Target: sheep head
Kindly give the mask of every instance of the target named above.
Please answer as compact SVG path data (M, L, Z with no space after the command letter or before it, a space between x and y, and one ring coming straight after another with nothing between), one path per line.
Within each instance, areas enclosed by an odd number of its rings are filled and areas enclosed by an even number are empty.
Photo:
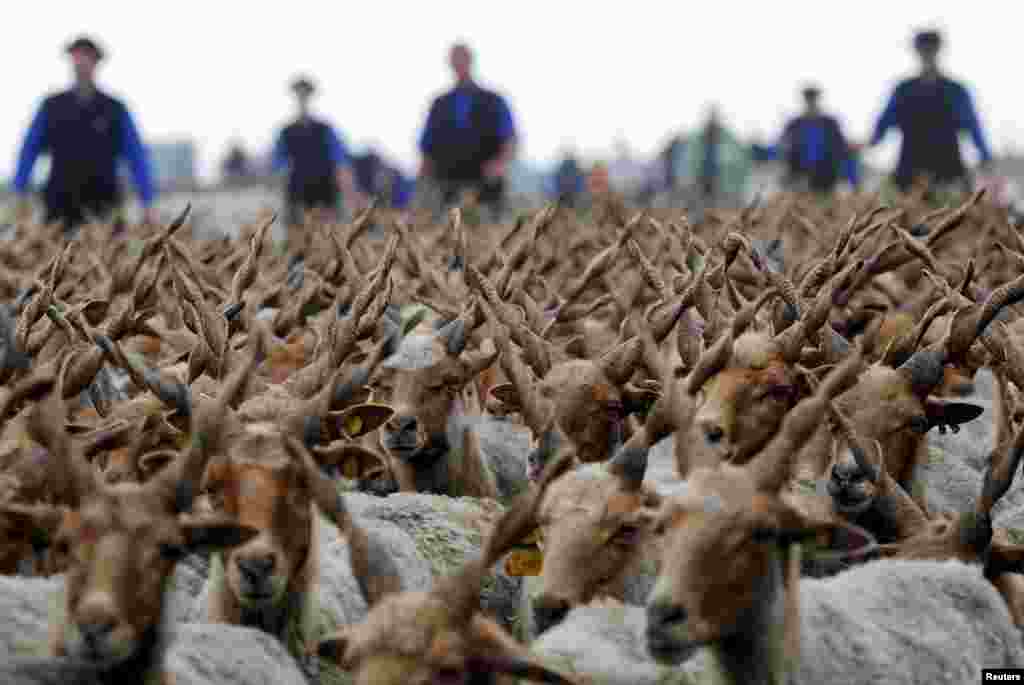
M800 402L785 418L777 435L756 458L742 467L722 462L711 468L684 460L680 474L688 483L687 493L664 501L654 531L665 536L663 560L658 579L648 602L647 649L658 662L677 665L698 647L715 643L738 633L765 597L772 595L779 580L776 563L779 547L831 534L839 528L835 520L816 520L803 514L783 499L782 492L794 454L826 416L828 402L854 380L860 360L858 353L830 373L814 394ZM800 565L791 561L786 572L787 601L794 602ZM787 605L786 629L789 645L793 645L796 616Z
M507 551L531 532L538 501L551 481L563 473L570 462L566 454L548 466L536 492L521 495L498 521L485 544L482 558L467 562L461 570L438 580L430 592L402 592L372 593L366 596L371 611L362 623L348 627L320 642L317 652L352 672L357 685L399 685L405 683L467 683L490 679L499 674L548 683L573 683L570 679L533 661L526 650L494 622L479 613L480 590L487 570Z
M489 340L477 350L467 351L467 341L472 326L481 320L474 318L475 302L471 302L459 318L443 325L432 334L420 335L414 332L407 337L394 357L383 365L388 368L381 381L390 385L392 416L381 430L380 444L401 464L406 464L414 469L420 466L429 467L448 450L446 432L451 414L457 407L457 400L463 388L485 369L491 366L497 358L497 350ZM426 359L412 359L425 353Z
M543 560L539 581L539 592L532 607L538 632L543 632L562 620L572 607L583 604L602 594L613 593L629 571L638 571L635 564L645 557L643 547L653 540L649 527L662 500L658 494L642 485L646 465L647 446L624 446L607 464L587 464L570 471L552 484L538 506L536 521Z
M217 430L224 406L192 416L194 431L190 448L147 484L126 483L110 487L97 481L79 453L74 449L63 428L63 405L56 392L31 415L31 429L54 457L53 471L60 473L72 497L73 511L66 515L55 512L31 520L36 525L60 517L60 525L51 538L54 552L68 561L63 615L55 617L59 628L53 648L57 656L68 656L115 668L134 661L148 667L160 635L163 616L163 592L177 560L190 551L240 544L255 532L223 519L198 519L189 515L197 484L208 457L206 446ZM36 531L41 537L51 532L44 524ZM191 416L190 407L181 408Z

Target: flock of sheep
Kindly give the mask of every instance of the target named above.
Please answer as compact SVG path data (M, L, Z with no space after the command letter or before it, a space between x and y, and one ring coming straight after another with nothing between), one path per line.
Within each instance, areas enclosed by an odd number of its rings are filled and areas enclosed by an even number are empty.
M708 211L697 225L669 210L631 211L612 197L586 222L554 205L507 226L473 225L455 208L443 224L405 220L371 207L346 226L309 220L282 251L269 238L272 215L230 239L192 240L184 230L189 208L167 227L139 226L128 240L110 238L115 227L94 223L69 242L56 226L21 225L0 250L0 493L0 683L41 683L465 685L518 682L599 684L978 683L982 668L1024 667L1024 548L1024 491L1013 487L1024 439L1024 235L978 192L959 207L935 210L911 195L886 208L865 195L823 203L784 194L738 211Z

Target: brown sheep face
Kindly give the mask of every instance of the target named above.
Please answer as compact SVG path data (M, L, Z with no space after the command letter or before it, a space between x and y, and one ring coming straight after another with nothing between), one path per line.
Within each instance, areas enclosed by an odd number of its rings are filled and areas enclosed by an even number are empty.
M786 413L799 399L798 375L782 358L773 340L765 333L751 332L740 336L734 343L730 362L704 384L699 393L692 437L693 444L698 451L712 457L710 463L728 459L737 463L745 463L765 445L777 431Z
M524 682L571 683L562 676L530 662L524 650L494 622L477 614L465 625L455 625L444 599L435 595L415 592L404 592L385 597L375 605L362 623L344 628L342 632L319 646L321 656L330 659L352 674L355 685L473 685L479 683L497 684L501 675L520 676Z
M539 386L539 393L543 401L553 408L555 421L573 446L580 461L585 462L603 461L608 459L625 438L624 431L625 410L620 390L608 379L597 365L587 360L575 360L553 367Z
M208 469L204 490L210 497L215 510L223 512L241 524L259 532L253 539L224 553L224 567L228 586L241 608L259 608L279 604L303 568L310 552L312 524L311 497L301 468L283 458L279 463L255 463L237 458L211 464ZM260 445L248 435L240 446L238 454L254 454L245 448L265 449L267 445ZM268 439L278 441L275 434Z
M565 475L550 486L538 510L537 521L541 534L544 556L540 577L540 591L534 603L534 621L540 633L559 623L572 607L586 603L603 594L612 594L625 575L642 557L641 547L651 541L650 526L660 500L654 492L631 489L620 479L608 473L602 463L581 467Z
M772 584L779 581L774 539L797 532L801 535L828 531L835 523L811 523L775 495L758 491L746 472L723 464L717 471L700 468L690 473L689 490L685 496L667 502L660 514L656 528L666 536L665 551L659 577L648 601L647 646L652 658L663 664L679 664L700 647L733 635L756 617L771 594Z
M200 545L233 545L254 533L227 521L188 521L176 515L172 501L136 484L125 484L98 494L86 503L80 511L64 519L54 539L55 551L69 560L65 592L66 603L57 649L59 655L112 665L125 662L149 646L160 629L164 588L177 560Z
M949 402L929 397L921 398L915 392L906 371L874 364L862 375L855 386L838 398L837 404L849 418L856 433L867 446L877 441L882 447L885 467L894 480L910 492L918 453L924 442L926 433L933 427L951 425L956 427L979 416L982 409L973 404ZM849 460L835 463L841 468L837 480L846 480Z
M419 450L435 442L444 440L450 415L456 407L456 401L463 387L494 362L498 352L494 348L451 354L444 340L436 336L409 336L403 344L413 338L412 344L429 346L429 359L417 368L395 368L381 381L391 387L391 405L394 413L380 431L380 445L399 461L406 462Z

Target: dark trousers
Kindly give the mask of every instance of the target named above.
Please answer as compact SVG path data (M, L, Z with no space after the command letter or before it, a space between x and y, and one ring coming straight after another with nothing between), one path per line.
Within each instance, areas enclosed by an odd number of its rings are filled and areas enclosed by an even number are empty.
M332 179L328 180L315 183L295 184L289 187L286 199L287 211L287 220L290 225L301 225L303 221L303 212L309 209L322 208L336 210L339 204L340 192L336 182Z
M70 192L50 191L45 194L44 201L46 210L45 223L63 222L65 234L70 233L85 223L89 220L87 214L103 220L120 207L121 203L120 193L96 193L82 192L74 193Z
M971 182L969 177L965 174L962 175L941 177L932 175L932 182L933 186L926 194L926 199L929 199L934 193L936 187L952 188L968 194L971 190ZM896 172L891 178L893 185L902 193L906 193L910 191L918 177L912 176L904 172Z
M495 216L499 216L504 209L505 195L505 179L461 179L457 180L447 179L438 179L437 182L441 190L442 202L445 206L450 206L459 202L462 193L467 190L475 190L478 194L478 201L480 205L489 208Z

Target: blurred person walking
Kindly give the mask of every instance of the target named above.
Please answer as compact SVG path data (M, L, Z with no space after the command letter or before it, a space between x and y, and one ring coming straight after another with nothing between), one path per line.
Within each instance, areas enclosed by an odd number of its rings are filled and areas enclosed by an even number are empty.
M901 192L906 192L922 175L937 184L958 186L967 192L971 186L961 154L958 133L967 130L980 154L980 171L991 168L992 157L970 95L965 86L943 74L938 65L938 58L942 45L942 35L933 29L916 32L912 41L922 69L917 76L904 80L897 85L877 122L873 135L866 147L872 147L880 143L890 128L898 128L903 136L899 159L891 180Z
M296 99L298 117L279 132L272 153L272 172L276 174L289 168L286 190L286 219L290 226L303 225L303 214L306 210L318 208L326 212L328 217L337 218L337 211L343 199L345 210L356 211L362 207L365 201L356 189L351 160L346 146L333 127L328 123L311 115L308 103L317 89L310 78L300 76L292 82L291 89Z
M857 189L859 182L858 167L836 118L824 113L820 107L821 89L815 85L808 85L802 89L805 110L786 124L779 145L781 155L786 162L786 178L784 184L791 189L803 189L818 193L829 194L833 192L842 176L846 177L852 187Z
M578 207L586 187L586 177L575 154L567 150L552 175L553 194L563 206L574 208Z
M690 188L692 197L688 203L692 209L700 209L725 206L738 206L746 202L746 193L752 165L752 154L748 146L741 144L737 137L724 125L719 108L712 105L702 128L696 133L685 138L676 148L677 157L674 161L674 177L677 184L683 184Z
M473 56L467 44L457 43L450 49L449 60L456 82L453 88L433 100L419 144L423 158L419 175L421 179L430 179L440 187L442 203L447 206L458 201L463 191L477 191L479 203L489 209L496 220L504 209L508 168L515 150L516 130L509 106L502 96L478 84L472 74Z
M367 146L363 154L352 156L356 187L365 196L379 198L380 206L396 209L406 209L411 199L414 185L401 171L383 159L373 146Z
M91 217L105 220L119 210L124 199L118 176L118 160L124 157L128 160L144 212L144 222L155 223L157 219L153 204L156 195L150 160L131 114L123 102L99 89L94 75L105 53L93 39L82 35L65 47L73 65L74 83L68 90L47 96L36 111L19 153L13 187L23 209L28 206L28 190L34 164L41 154L49 154L51 161L49 176L43 191L46 223L61 222L67 236Z
M227 155L222 163L222 173L226 180L230 182L245 178L251 174L250 164L248 155L241 141L236 140L232 142Z

